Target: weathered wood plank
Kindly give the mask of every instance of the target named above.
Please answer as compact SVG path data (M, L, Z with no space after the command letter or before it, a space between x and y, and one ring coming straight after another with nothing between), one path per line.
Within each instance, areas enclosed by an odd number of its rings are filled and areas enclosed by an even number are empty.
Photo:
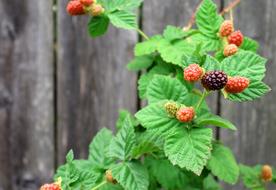
M54 168L53 109L53 33L52 1L39 1L33 0L21 1L17 0L15 1L1 1L0 4L1 29L0 34L0 77L0 132L1 145L0 164L0 189L38 189L40 183L51 180Z
M268 163L269 164L276 165L276 153L275 149L276 143L276 137L275 139L276 129L275 127L276 119L275 113L276 109L275 98L276 92L272 91L271 93L261 99L254 102L238 104L222 101L223 116L227 117L237 125L238 129L237 133L230 132L223 130L221 134L221 139L234 149L235 154L240 162L251 165ZM254 1L246 0L241 2L239 7L235 12L235 16L236 28L242 30L244 34L253 38L259 41L261 46L260 53L269 60L267 64L267 76L265 80L274 90L276 87L275 81L276 65L273 63L276 59L275 53L276 49L276 37L275 33L276 23L275 19L276 15L275 10L276 6L276 2L268 0L267 1L259 0ZM244 189L240 187L235 188Z
M87 17L79 18L73 18L66 13L65 8L68 0L60 0L58 3L58 93L58 159L59 163L63 162L66 152L72 148L77 156L82 158L86 156L88 145L97 131L102 127L114 128L118 113L118 109L125 108L132 112L136 111L137 102L136 83L136 74L128 71L125 66L132 57L134 44L137 40L137 32L118 30L111 27L107 35L103 37L95 39L91 39L88 35L86 27L88 19Z

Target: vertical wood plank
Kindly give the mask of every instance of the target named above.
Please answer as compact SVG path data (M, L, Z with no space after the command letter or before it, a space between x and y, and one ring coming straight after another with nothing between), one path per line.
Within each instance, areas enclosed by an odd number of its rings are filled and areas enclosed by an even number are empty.
M256 101L243 104L226 102L222 99L222 114L235 123L239 130L235 133L223 130L221 134L221 140L233 148L236 156L241 163L251 165L268 163L269 164L276 165L276 150L275 152L276 140L275 136L276 132L275 122L276 124L276 118L275 114L276 110L275 97L276 93L273 89L269 94ZM276 49L276 37L275 33L276 25L275 14L276 2L272 0L258 0L254 1L250 0L243 0L235 13L235 18L236 28L241 30L245 35L255 39L260 42L260 54L269 59L267 66L267 75L265 82L269 84L272 89L276 88L275 80L274 77L276 73L276 66L274 63L276 59L275 53ZM243 189L241 186L235 188Z
M53 47L52 43L53 39L53 34L52 1L42 1L30 0L22 1L18 0L12 1L5 0L0 2L0 15L1 19L0 24L1 28L0 33L0 71L0 132L1 145L0 164L0 189L24 189L33 190L38 189L40 184L50 180L52 176L54 167L53 110Z
M93 39L88 36L86 26L88 21L88 17L79 18L69 16L66 12L65 8L68 0L60 0L58 3L58 99L58 162L62 163L68 150L72 148L77 156L82 158L87 155L88 145L97 131L102 127L114 128L118 113L118 109L125 108L132 112L136 111L137 102L136 83L137 78L136 74L127 71L126 66L127 62L133 57L133 47L137 40L137 32L120 30L111 27L106 35L99 38Z

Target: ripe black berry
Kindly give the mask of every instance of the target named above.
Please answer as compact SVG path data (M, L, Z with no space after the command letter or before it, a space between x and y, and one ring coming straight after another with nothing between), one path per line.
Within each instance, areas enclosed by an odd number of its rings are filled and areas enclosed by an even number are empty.
M212 72L207 72L202 78L201 82L205 89L206 88L208 90L219 90L223 88L224 88L227 83L228 79L227 75L222 71L210 71Z

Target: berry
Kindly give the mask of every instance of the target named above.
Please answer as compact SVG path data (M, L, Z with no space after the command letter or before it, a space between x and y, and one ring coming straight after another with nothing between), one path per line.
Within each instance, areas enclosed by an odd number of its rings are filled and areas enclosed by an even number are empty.
M105 174L106 181L107 181L111 183L115 184L118 182L113 178L112 173L112 171L111 170L107 170Z
M231 93L240 93L244 91L249 85L250 82L249 79L248 79L244 77L237 76L235 77L230 77L229 76L228 81L225 87L226 92Z
M195 115L195 112L193 107L183 107L179 109L176 114L177 119L182 122L191 122L193 119Z
M272 168L268 165L264 165L262 168L262 170L261 177L263 181L268 182L272 180L273 175Z
M203 69L197 64L192 64L190 65L186 68L184 70L184 79L187 81L191 82L195 82L201 79L201 78L203 74Z
M80 0L80 3L85 6L89 6L93 4L94 2L94 0Z
M99 4L94 4L92 7L92 8L91 12L92 16L99 16L100 15L105 11L103 7Z
M227 84L228 78L226 74L222 71L210 71L212 72L208 72L202 77L201 82L204 88L208 90L219 90L223 88Z
M85 11L83 5L77 0L71 0L73 1L69 1L69 3L67 5L67 11L70 15L74 16L75 15L81 15L85 14Z
M220 28L220 32L219 32L221 37L225 37L228 36L234 31L233 22L229 20L227 20L222 23Z
M225 45L224 52L223 53L225 57L228 57L237 53L238 49L238 47L234 44L230 44L226 46Z
M234 32L228 36L228 43L230 44L234 44L239 47L243 42L243 35L240 31L236 31Z
M168 102L164 105L166 112L170 115L168 116L175 117L176 117L176 114L179 109L179 107L177 103L173 102Z
M50 184L46 184L42 186L41 186L40 190L62 190L60 186L57 184L54 183Z

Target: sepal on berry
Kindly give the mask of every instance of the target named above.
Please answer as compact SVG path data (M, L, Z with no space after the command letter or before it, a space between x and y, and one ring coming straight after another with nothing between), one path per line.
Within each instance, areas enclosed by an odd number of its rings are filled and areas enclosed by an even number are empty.
M195 116L195 111L193 107L182 107L177 111L176 116L176 118L181 122L188 123L186 122L191 122Z
M236 31L234 32L228 36L228 43L230 44L234 44L239 47L243 42L243 38L244 40L243 33L242 35L241 31Z
M184 79L187 81L191 82L195 82L199 80L200 80L204 73L203 67L202 69L198 64L192 64L190 65L186 68L184 70Z

